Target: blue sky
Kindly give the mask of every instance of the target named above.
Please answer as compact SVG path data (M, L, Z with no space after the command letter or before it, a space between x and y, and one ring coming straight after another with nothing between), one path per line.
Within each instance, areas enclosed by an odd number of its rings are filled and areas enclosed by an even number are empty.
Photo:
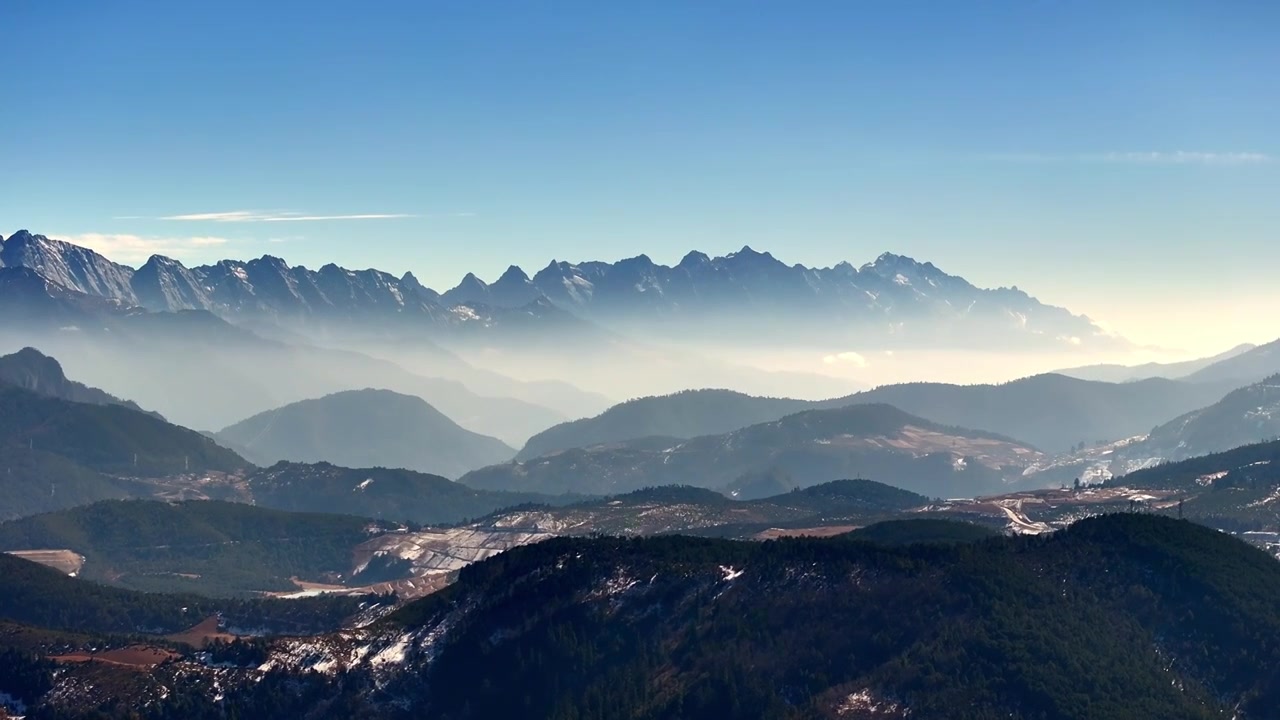
M673 263L691 248L721 254L746 244L804 264L862 263L886 249L924 259L982 285L1018 285L1043 299L1088 313L1140 340L1173 344L1195 324L1195 345L1280 336L1280 297L1272 279L1280 254L1280 4L1272 2L963 2L674 2L108 2L14 0L0 4L7 55L0 73L0 234L20 228L87 242L135 265L155 250L190 263L271 253L313 267L328 263L414 272L428 284L448 287L470 269L491 280L513 262L532 272L553 259L616 259L642 253Z

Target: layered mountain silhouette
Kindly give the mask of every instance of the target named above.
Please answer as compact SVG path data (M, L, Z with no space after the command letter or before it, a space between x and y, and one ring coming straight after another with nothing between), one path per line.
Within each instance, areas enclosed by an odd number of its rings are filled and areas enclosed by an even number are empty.
M530 438L517 456L517 460L525 460L562 450L600 445L653 436L685 438L725 433L758 423L777 419L812 407L811 402L784 398L760 398L728 390L686 390L672 395L636 399L612 407L598 416L569 422L554 426Z
M66 379L55 361L34 351L25 351L0 360L0 415L0 486L4 490L0 505L0 520L102 500L153 494L141 479L184 473L228 472L247 468L246 460L192 430L170 424L158 416L143 411L100 390Z
M1058 370L1057 373L1081 379L1108 382L1127 382L1151 378L1179 379L1196 373L1220 362L1229 360L1254 350L1257 345L1245 343L1217 355L1180 362L1164 363L1153 362L1136 365L1098 364ZM1225 377L1229 381L1235 378Z
M495 438L467 431L420 398L386 390L366 389L336 393L320 398L301 401L256 415L219 431L214 437L261 465L271 465L278 461L328 462L349 467L386 467L407 469L455 478L471 470L509 460L516 451Z
M1280 373L1280 339L1256 347L1245 352L1216 362L1187 376L1188 380L1200 382L1226 382L1239 386L1257 382L1267 377Z
M939 423L974 428L1014 437L1047 452L1065 451L1075 444L1118 439L1145 433L1153 426L1218 399L1231 386L1220 383L1196 383L1155 378L1131 383L1106 383L1081 380L1055 374L1033 376L1001 384L957 385L938 383L907 383L882 387L823 404L838 406L853 403L885 403Z
M692 251L676 266L659 265L643 255L614 263L554 261L531 277L513 265L492 286L471 273L456 287L441 294L424 287L410 273L399 277L376 270L349 270L330 264L314 271L271 256L248 261L229 260L189 269L173 259L155 256L137 270L112 262L93 251L23 230L4 240L0 255L5 268L24 267L61 288L155 311L206 310L238 321L378 323L392 327L483 333L490 338L536 330L528 336L542 338L549 329L559 333L593 333L586 321L664 335L692 332L742 341L758 339L763 325L788 337L823 331L827 340L856 337L871 343L928 346L974 345L998 338L1009 344L1073 346L1118 343L1086 318L1040 302L1016 288L981 289L926 262L888 253L858 268L846 262L826 269L784 264L768 253L746 248L719 258Z
M986 432L947 427L909 414L890 406L861 404L830 410L811 410L725 434L683 439L654 437L564 451L526 461L500 465L466 474L459 481L477 488L559 493L611 494L651 485L684 484L723 489L745 474L763 468L777 468L803 487L843 477L866 477L930 496L967 495L998 490L1041 454L1035 448Z
M395 363L352 351L269 340L206 311L182 311L174 313L135 312L97 317L97 330L85 321L73 328L47 325L8 335L0 332L0 349L31 344L60 359L71 374L121 397L129 397L183 425L200 428L220 428L260 412L303 399L374 385L422 397L467 429L520 445L533 434L566 419L566 415L541 405L508 397L481 395L458 381L416 374ZM508 390L520 387L518 382L492 374L472 372L476 386ZM536 389L540 395L557 393L570 399L570 407L597 402L579 390L552 386ZM421 360L417 367L453 372L462 362L440 354Z
M568 449L623 443L655 435L685 439L728 432L805 410L837 408L857 404L887 404L938 423L995 433L1020 440L1047 452L1065 451L1078 444L1129 437L1147 432L1151 427L1220 398L1226 387L1223 383L1196 383L1158 379L1127 383L1086 381L1049 373L997 385L958 385L939 383L914 383L890 385L844 397L821 401L754 397L726 390L699 390L639 399L620 404L597 416L557 425L531 438L516 458L526 460Z
M0 385L16 386L43 395L69 401L97 405L116 405L139 411L143 411L136 403L118 398L104 391L67 378L60 363L56 360L33 348L27 347L15 353L0 357ZM164 419L157 414L149 413L160 419Z

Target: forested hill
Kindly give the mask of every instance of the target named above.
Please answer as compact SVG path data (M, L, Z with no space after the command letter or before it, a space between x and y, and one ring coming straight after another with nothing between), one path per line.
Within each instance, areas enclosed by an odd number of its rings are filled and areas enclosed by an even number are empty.
M556 540L508 553L464 570L455 588L407 607L393 619L406 629L450 627L423 688L441 717L609 717L627 707L633 717L838 717L840 708L865 701L887 710L885 717L955 718L957 708L968 708L962 717L1081 718L1123 717L1208 718L1234 708L1238 717L1269 717L1280 698L1280 620L1280 564L1259 550L1208 528L1160 517L1124 514L1091 518L1048 538L999 538L971 543L888 548L847 539L787 541L751 545L672 538L625 541ZM482 697L461 688L478 684L512 691Z
M197 432L168 423L151 415L118 405L93 405L45 396L16 386L0 385L0 453L12 453L19 450L38 450L56 455L94 471L145 476L165 475L187 471L231 471L246 467L248 462Z
M174 633L189 628L215 613L223 613L228 622L280 632L316 632L335 629L347 618L357 612L364 598L316 598L299 601L258 599L252 600L212 599L195 595L178 595L140 592L107 586L66 576L56 570L0 552L0 621L10 621L56 630L96 634Z
M1050 536L982 538L950 528L896 528L874 543L851 536L749 543L670 536L640 539L560 538L506 552L462 570L457 583L361 630L314 638L277 641L260 667L201 683L177 682L143 714L147 719L299 716L317 703L356 720L449 719L531 717L570 720L617 718L834 718L1075 720L1137 718L1264 720L1280 705L1280 564L1260 550L1206 527L1158 516L1126 513L1093 517Z

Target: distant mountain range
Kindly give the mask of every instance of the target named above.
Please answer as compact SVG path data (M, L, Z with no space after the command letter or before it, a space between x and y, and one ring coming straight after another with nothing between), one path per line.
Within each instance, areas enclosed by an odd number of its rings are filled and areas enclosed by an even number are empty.
M1211 364L1187 376L1188 380L1199 382L1224 382L1239 386L1257 382L1267 377L1280 373L1280 339L1253 348L1247 351Z
M0 243L0 267L30 271L0 280L0 291L48 294L54 288L155 311L206 310L232 320L311 325L376 323L390 328L427 329L457 337L514 335L527 339L572 333L596 334L593 324L661 335L679 335L696 330L703 336L757 342L765 325L773 338L798 338L819 330L826 341L854 339L887 346L974 346L998 340L1008 346L1088 346L1119 343L1087 318L1042 303L1016 288L981 289L926 262L888 253L858 268L844 262L828 269L789 265L748 247L720 258L692 251L674 268L657 264L644 255L616 262L551 263L532 277L513 266L490 286L472 274L443 294L425 287L410 273L399 277L376 270L351 271L331 264L314 271L268 256L247 262L229 260L189 269L173 259L155 256L137 270L111 261L93 251L23 230ZM41 289L34 273L53 287Z
M887 404L937 423L1000 434L1020 440L1047 452L1065 452L1076 444L1115 440L1145 433L1159 423L1217 400L1231 387L1222 383L1195 383L1157 379L1128 383L1109 383L1082 380L1048 373L997 385L957 385L938 383L911 383L886 386L848 396L821 401L754 397L726 390L699 390L633 400L613 407L598 416L560 424L531 437L515 459L524 461L572 448L603 446L657 436L685 439L706 435L718 435L806 410L838 408L858 404Z
M420 398L385 390L365 389L340 392L266 411L223 429L213 436L223 445L233 448L258 465L271 465L279 461L328 462L348 467L374 467L401 468L455 478L471 470L512 459L516 451L499 440L465 430Z
M937 383L909 383L887 386L823 403L836 406L856 402L885 403L939 423L968 427L1013 437L1047 452L1064 452L1077 443L1091 444L1141 434L1170 418L1215 401L1233 386L1219 382L1196 383L1155 378L1133 383L1107 383L1086 381L1047 373L996 385L956 385Z
M612 494L651 485L686 484L723 490L743 475L776 467L803 487L842 477L867 477L930 496L970 495L998 490L1041 455L1037 450L1012 440L980 431L946 427L886 405L861 404L830 410L811 410L727 433L688 439L650 437L560 452L526 461L486 468L464 475L459 481L477 488L556 493Z
M517 456L516 460L526 460L566 449L596 446L654 436L685 438L726 433L754 424L774 420L813 407L813 402L784 398L760 398L728 390L688 390L670 395L640 398L617 405L599 415L556 425L530 438Z

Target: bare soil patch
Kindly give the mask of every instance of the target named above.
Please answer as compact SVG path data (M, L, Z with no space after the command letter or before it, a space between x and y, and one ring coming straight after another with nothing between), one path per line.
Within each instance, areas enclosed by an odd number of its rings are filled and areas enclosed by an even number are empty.
M237 636L219 631L218 616L212 616L185 631L164 637L170 641L185 644L198 649L204 647L208 644L218 640L229 642L236 640Z
M42 549L38 550L25 550L7 551L8 554L47 566L69 575L78 574L84 565L84 557L68 549Z
M146 645L132 645L127 647L95 653L74 653L49 657L53 661L61 663L80 663L99 662L137 669L150 669L164 662L179 658L178 654L167 649Z

